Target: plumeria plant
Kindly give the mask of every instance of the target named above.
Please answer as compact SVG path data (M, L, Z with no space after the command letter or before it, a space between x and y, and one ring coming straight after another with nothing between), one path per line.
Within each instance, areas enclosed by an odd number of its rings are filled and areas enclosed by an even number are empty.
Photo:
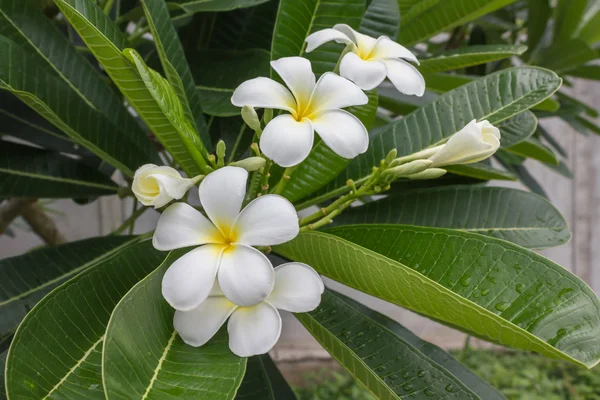
M537 117L551 112L562 78L552 70L524 64L514 67L496 62L525 52L523 45L468 45L478 32L470 21L515 1L454 1L337 0L179 1L147 0L56 0L46 8L27 0L0 0L0 78L2 117L8 132L2 138L0 194L7 199L2 210L2 231L20 213L38 234L53 223L34 201L38 198L71 198L82 204L110 194L135 203L130 217L110 235L57 245L56 236L43 236L50 245L0 262L0 355L6 366L3 386L7 399L292 399L296 397L269 356L282 332L281 312L291 312L337 362L378 398L503 399L503 395L439 348L418 338L402 325L327 287L327 278L501 346L528 350L590 368L600 361L600 300L583 281L533 250L563 244L571 237L563 217L546 199L532 192L487 185L487 181L524 179L519 163L544 146L537 138ZM151 208L159 214L155 230L133 236L136 220ZM473 65L495 70L471 75Z

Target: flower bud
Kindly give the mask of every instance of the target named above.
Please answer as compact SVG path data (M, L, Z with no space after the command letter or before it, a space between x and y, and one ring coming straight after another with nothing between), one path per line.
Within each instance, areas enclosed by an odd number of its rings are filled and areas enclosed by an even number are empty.
M226 145L224 141L220 139L216 146L216 153L218 158L224 158L226 153Z
M447 143L440 148L441 149L429 158L433 163L432 167L437 167L458 164L467 164L481 161L489 157L495 153L500 145L500 130L485 120L478 123L473 120L458 132L451 136Z
M392 149L387 155L385 159L385 164L390 165L397 156L397 151L396 149Z
M442 176L446 174L447 171L443 169L439 168L430 168L421 172L407 176L407 178L411 179L412 180L420 180L435 179Z
M258 132L262 131L260 122L257 114L253 107L245 105L243 106L241 111L241 115L244 121L253 131Z
M229 165L240 167L250 172L257 171L265 165L266 161L263 157L251 157L232 163Z
M174 199L181 199L191 187L201 180L205 176L201 175L191 178L183 178L178 171L173 168L166 166L159 166L152 164L146 164L139 168L135 173L132 185L132 190L138 200L145 206L154 206L154 208L159 208L165 205Z
M265 109L263 115L263 121L265 125L265 126L272 120L273 116L273 109Z
M413 175L423 171L430 167L433 162L429 160L416 160L407 163L387 170L383 173L387 175L392 175L396 177L405 177L409 175Z

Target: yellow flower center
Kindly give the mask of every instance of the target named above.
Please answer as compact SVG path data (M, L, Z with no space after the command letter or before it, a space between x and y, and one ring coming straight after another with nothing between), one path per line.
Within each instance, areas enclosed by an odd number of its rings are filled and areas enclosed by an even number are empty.
M363 60L368 61L372 58L372 49L365 50L364 48L360 49L362 48L358 47L355 53Z

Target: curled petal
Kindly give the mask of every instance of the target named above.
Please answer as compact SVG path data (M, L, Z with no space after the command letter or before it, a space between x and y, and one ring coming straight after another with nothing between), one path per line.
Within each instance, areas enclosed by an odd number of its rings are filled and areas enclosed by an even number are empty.
M385 64L381 61L366 61L360 58L357 54L350 52L344 56L340 64L340 75L350 80L363 90L370 90L380 85L383 80L385 79L387 72Z
M413 62L419 65L418 61L414 54L408 50L408 49L385 36L381 36L377 41L371 53L371 57L375 59L381 59L400 58L408 60Z
M272 292L267 298L268 302L278 309L294 312L308 312L317 308L321 300L321 295L324 290L324 285L322 280L318 273L311 267L302 263L293 262L280 265L275 270L275 284Z
M232 226L240 211L246 192L246 185L248 173L245 169L231 166L227 166L209 174L200 185L199 194L202 205L208 216L214 224L222 233L225 237L229 237Z
M183 178L178 171L173 168L166 166L159 166L152 164L146 164L136 170L132 186L132 190L140 202L147 206L154 206L154 208L158 208L162 207L174 199L181 199L190 187L194 185L199 177L193 179Z
M241 245L230 245L223 253L221 257L218 275L219 283L223 292L227 298L237 305L242 306L251 306L259 303L265 299L272 290L274 282L274 274L272 264L264 254L254 248Z
M297 105L297 109L302 109L307 106L312 92L314 88L316 79L312 69L310 61L302 57L285 57L271 62L272 68L276 71L286 84L293 94L296 99Z
M299 231L299 226L298 217L295 208L288 200L283 197L278 195L271 194L259 197L254 200L245 207L240 214L234 225L234 229L237 233L237 242L243 244L253 246L268 246L280 244L291 240L297 236Z
M425 91L425 80L419 71L412 65L402 60L388 59L384 60L387 70L387 76L398 91L404 94L422 96Z
M368 98L360 88L349 80L328 71L320 77L316 85L311 98L310 108L313 113L325 110L338 109L351 106L368 104ZM307 117L312 119L311 114Z
M219 230L201 213L192 207L185 203L175 203L167 208L160 216L158 222L153 238L153 245L156 249L166 251L196 245L200 245L208 243L222 243L224 239Z
M259 77L244 82L237 87L234 92L231 99L232 104L239 107L248 106L259 108L270 108L291 111L295 108L296 102L289 90L279 83L271 79L263 77Z
M205 245L187 253L175 261L166 272L162 281L162 292L163 296L171 306L177 310L186 311L196 308L208 297L214 282L217 272L219 261L219 256L222 250L222 246L214 245Z
M196 347L206 344L217 332L237 307L223 296L211 296L196 308L189 311L176 311L173 320L175 330L186 344Z
M266 156L282 167L288 167L296 165L303 161L308 155L312 148L314 138L313 129L310 121L306 117L301 121L297 121L289 114L285 114L276 117L267 124L260 138L260 148Z
M349 26L345 24L336 24L333 29L340 31L353 40L356 44L358 48L361 53L367 54L371 52L377 41L377 40L367 35L358 32L353 29Z
M328 42L333 41L339 43L343 43L347 45L353 43L352 39L342 32L338 30L330 28L320 30L309 35L305 40L307 44L306 49L307 53L312 51L318 47Z
M351 159L363 153L367 150L369 142L369 138L367 130L359 119L345 110L328 110L315 114L311 119L314 128L321 138L335 153L344 158Z
M252 307L240 307L235 310L228 321L229 346L233 353L241 357L248 357L267 353L275 345L279 338L281 331L282 322L278 311L269 302L264 302Z

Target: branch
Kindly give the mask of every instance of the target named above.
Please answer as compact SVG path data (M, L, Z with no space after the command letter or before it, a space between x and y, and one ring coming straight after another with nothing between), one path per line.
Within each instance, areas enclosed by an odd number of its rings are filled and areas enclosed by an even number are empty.
M48 245L54 245L66 242L65 237L59 232L53 220L47 216L40 205L36 203L31 204L22 211L22 216L34 232Z
M0 235L2 235L15 218L21 215L26 208L37 201L37 199L20 198L18 199L9 199L6 203L0 210Z

